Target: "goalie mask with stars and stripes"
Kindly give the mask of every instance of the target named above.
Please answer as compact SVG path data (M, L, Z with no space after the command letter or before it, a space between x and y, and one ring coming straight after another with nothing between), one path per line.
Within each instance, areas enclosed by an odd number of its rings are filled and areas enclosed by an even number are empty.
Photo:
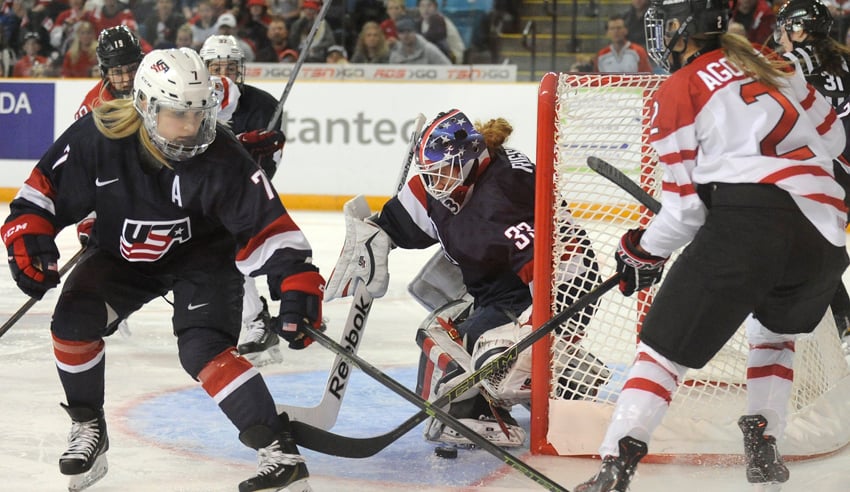
M468 117L459 110L453 109L447 112L441 113L426 126L419 139L415 153L416 166L428 193L441 202L451 200L462 206L467 191L472 184L476 175L489 163L490 159L484 137L476 130Z

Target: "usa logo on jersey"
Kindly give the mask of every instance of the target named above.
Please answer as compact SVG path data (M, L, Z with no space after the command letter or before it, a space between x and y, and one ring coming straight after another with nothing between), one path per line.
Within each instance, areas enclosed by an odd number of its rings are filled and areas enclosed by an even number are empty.
M120 244L121 255L127 260L133 262L155 262L164 256L174 244L184 243L191 239L191 230L188 217L175 221L142 221L126 219L122 228L122 234Z

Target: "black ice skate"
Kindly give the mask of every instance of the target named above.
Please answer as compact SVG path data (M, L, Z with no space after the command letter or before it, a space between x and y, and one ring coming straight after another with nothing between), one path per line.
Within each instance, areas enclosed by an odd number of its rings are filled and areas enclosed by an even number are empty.
M773 484L786 482L789 478L790 474L780 454L774 437L763 435L768 421L761 415L746 415L739 418L738 424L744 435L744 449L746 461L746 475L749 483L758 484Z
M60 472L65 475L70 475L69 486L69 491L73 492L85 489L103 477L107 472L108 468L105 454L109 447L108 437L104 418L103 411L84 407L72 407L61 404L73 421L72 426L68 439L68 448L59 459Z
M496 406L492 407L480 393L473 398L454 402L450 405L449 414L455 417L462 423L481 436L497 446L506 447L518 447L523 445L527 432L520 426L507 409ZM425 434L426 440L444 443L461 448L469 448L474 446L470 440L452 428L434 419L430 425L426 426Z
M603 459L599 472L589 480L577 486L574 492L626 492L637 467L638 462L647 454L648 450L646 443L628 436L619 440L619 457L607 456Z
M272 318L269 313L265 297L260 297L263 308L256 318L251 322L246 324L244 339L242 343L237 346L238 352L249 360L256 366L262 366L273 363L280 363L283 359L279 345L279 337L274 332L272 328Z
M307 480L309 475L304 459L299 452L289 429L289 421L285 414L280 417L284 421L286 430L276 435L267 426L257 425L245 430L240 435L240 440L248 446L258 450L258 464L257 475L239 483L239 492L268 491L305 492L313 492Z

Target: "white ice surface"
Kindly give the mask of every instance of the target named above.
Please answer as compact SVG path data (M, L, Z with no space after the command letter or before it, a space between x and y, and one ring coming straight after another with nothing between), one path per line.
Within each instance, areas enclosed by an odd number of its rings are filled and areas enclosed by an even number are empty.
M150 404L197 386L180 368L170 325L170 305L158 299L130 318L131 338L115 335L107 340L106 409L110 432L109 474L89 490L96 491L235 491L239 482L253 473L252 452L238 458L214 451L206 453L189 452L180 442L180 436L167 440L141 433L135 416ZM63 449L70 423L58 403L64 399L54 365L48 327L57 291L51 292L0 339L0 366L5 374L0 385L0 491L66 491L66 479L58 473L57 460ZM314 491L510 491L543 489L481 450L454 462L432 461L428 473L439 474L448 467L497 465L480 478L456 481L425 480L411 474L410 460L424 458L399 451L393 445L371 459L328 459L311 468ZM375 302L360 355L383 370L414 370L420 352L414 341L415 329L426 313L406 292L406 284L434 251L394 251L390 259L391 283L387 296ZM727 467L641 464L632 488L633 492L698 490L702 492L751 491L739 466ZM781 489L785 492L837 492L850 490L850 451L846 448L836 455L811 461L790 463L791 480ZM327 276L340 250L344 233L342 214L294 211L293 216L313 244L316 262ZM519 455L539 471L570 489L597 471L597 460L531 456L524 451ZM284 363L263 368L263 374L274 377L307 371L326 371L334 357L331 353L316 344L301 352L284 349ZM396 403L379 408L343 406L342 412L370 421L379 431L349 435L365 436L390 430L418 409L398 398ZM0 321L8 318L26 301L7 273L0 273ZM330 319L329 333L336 339L349 305L342 299L326 305L324 315ZM75 236L68 229L60 235L61 264L78 249ZM223 450L238 446L236 431L224 424L220 444ZM422 441L416 428L410 438L429 454L432 446ZM358 478L346 477L345 469L356 468L363 471ZM175 419L195 410L176 408ZM193 434L191 422L180 430L191 438ZM0 212L5 218L9 206L1 205ZM275 394L276 400L286 402L284 396Z

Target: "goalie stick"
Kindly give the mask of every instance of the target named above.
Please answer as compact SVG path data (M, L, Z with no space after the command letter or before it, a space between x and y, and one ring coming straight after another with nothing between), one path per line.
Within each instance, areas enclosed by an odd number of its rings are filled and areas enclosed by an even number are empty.
M607 179L628 193L648 209L656 214L661 210L661 204L653 197L619 169L607 162L599 158L590 155L587 159L588 167Z
M30 297L0 328L0 338L33 306L37 303L39 299ZM83 247L73 255L58 271L59 277L61 278L78 262L85 251L85 247Z
M318 330L308 326L308 334L315 340L327 348L345 357L362 370L377 381L423 410L419 413L430 415L446 424L468 439L476 446L488 452L548 490L559 492L569 492L569 491L521 460L481 436L441 408L439 399L432 403L422 398L394 379L390 377L355 354L351 353Z
M329 373L321 401L315 407L304 407L276 404L278 414L286 412L292 421L298 421L320 429L330 429L336 422L351 372L347 362L341 355L337 355ZM374 300L367 290L364 282L357 282L348 316L340 340L340 345L345 346L356 354L362 340L367 320ZM416 138L424 126L425 116L419 113L414 121L414 128L410 136L394 195L398 193L404 185L410 168L415 148ZM372 213L363 196L359 195L346 203L345 207L354 218L365 219Z
M567 320L601 297L619 283L619 274L615 274L594 289L578 299L570 306L559 313L477 370L472 373L433 402L426 402L427 406L421 411L387 433L373 437L359 438L343 436L297 421L292 423L293 433L298 444L306 448L326 454L351 458L364 458L372 456L385 448L422 422L430 416L438 417L432 409L442 408L495 372L510 367L518 357L519 352L526 349L551 332ZM447 420L439 419L447 424Z

